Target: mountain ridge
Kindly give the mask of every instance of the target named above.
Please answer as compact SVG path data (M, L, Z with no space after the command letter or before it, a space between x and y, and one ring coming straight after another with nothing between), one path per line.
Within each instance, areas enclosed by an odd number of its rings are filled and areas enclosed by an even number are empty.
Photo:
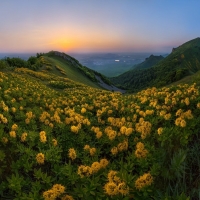
M198 37L183 44L176 48L165 58L152 67L145 69L133 69L122 74L116 77L109 78L117 87L121 87L130 91L134 92L145 88L154 86L161 87L179 80L189 75L196 73L200 68L200 38Z

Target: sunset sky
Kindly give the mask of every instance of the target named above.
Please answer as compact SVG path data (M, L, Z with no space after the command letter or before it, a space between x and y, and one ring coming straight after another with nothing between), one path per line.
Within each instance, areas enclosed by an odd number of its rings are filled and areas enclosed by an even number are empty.
M170 52L172 47L176 47L187 41L200 36L200 14L199 10L200 6L200 1L196 0L0 0L0 53L17 53L47 52L51 50L56 50L64 52L80 52L82 53L95 52Z

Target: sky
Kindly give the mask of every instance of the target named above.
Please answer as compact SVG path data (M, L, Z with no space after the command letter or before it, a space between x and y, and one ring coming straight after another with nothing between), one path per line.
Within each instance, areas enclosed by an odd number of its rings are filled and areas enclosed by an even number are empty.
M200 1L196 0L41 0L0 0L0 53L20 53L47 52L53 50L61 51L67 53L71 52L78 53L107 52L156 52L169 53L173 47L176 47L190 40L200 36L200 14L199 10L200 6Z

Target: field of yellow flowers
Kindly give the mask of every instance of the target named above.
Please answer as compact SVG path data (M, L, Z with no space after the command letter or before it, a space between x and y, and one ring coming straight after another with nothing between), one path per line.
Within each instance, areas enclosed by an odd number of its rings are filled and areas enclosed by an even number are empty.
M196 84L165 87L158 89L154 87L144 90L133 95L126 95L93 88L71 81L66 78L61 78L41 72L36 72L21 68L11 72L0 72L0 195L1 199L24 200L54 200L58 199L65 200L88 199L86 200L133 199L141 200L152 199L174 199L185 200L200 198L200 124L200 105L199 88Z

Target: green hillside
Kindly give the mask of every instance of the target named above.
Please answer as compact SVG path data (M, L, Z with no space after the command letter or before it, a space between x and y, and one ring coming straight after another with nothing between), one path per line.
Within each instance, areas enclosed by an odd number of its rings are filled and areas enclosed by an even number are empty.
M110 80L119 87L127 89L131 91L137 91L144 88L154 86L160 87L161 86L167 85L174 82L179 80L186 76L196 73L200 68L200 38L197 38L188 42L187 42L173 50L172 53L152 67L147 69L134 69L127 72L119 76L111 78Z
M164 57L160 55L161 56L157 56L151 55L147 58L146 58L144 62L137 64L132 67L132 69L146 69L151 67L155 65L159 62L164 59Z
M86 67L81 65L76 59L66 54L54 51L48 53L43 55L41 59L45 60L43 61L44 66L47 62L47 66L51 66L51 67L48 71L55 74L64 76L74 81L82 83L89 86L97 88L101 88L97 81L96 76L100 76L102 80L106 83L110 85L110 82L106 77L99 73Z

